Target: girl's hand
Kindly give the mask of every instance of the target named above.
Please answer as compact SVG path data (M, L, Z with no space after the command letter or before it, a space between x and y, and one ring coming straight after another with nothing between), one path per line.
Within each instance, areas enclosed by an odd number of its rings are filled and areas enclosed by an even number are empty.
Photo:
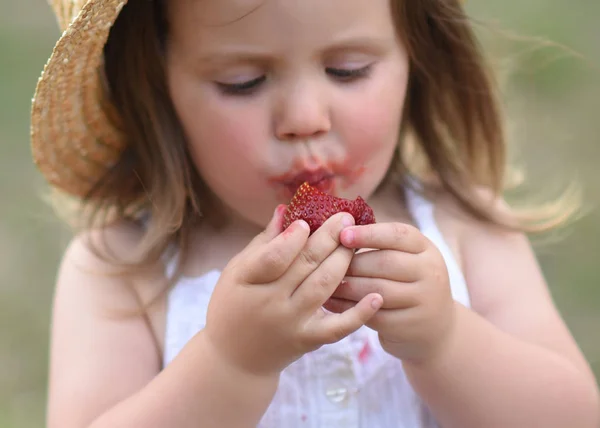
M347 310L366 295L377 293L383 296L383 308L366 324L378 332L382 346L389 353L403 360L420 361L430 358L440 349L453 326L454 304L450 289L446 266L440 251L417 228L399 223L380 223L371 225L348 228L341 233L341 244L351 249L369 248L374 250L357 254L351 264L345 280L325 306L330 311L339 313Z
M382 299L379 295L366 293L355 306L339 314L326 314L322 307L343 279L354 254L353 250L340 245L339 236L343 229L354 224L353 216L343 213L333 216L309 238L308 224L299 220L281 233L284 206L280 206L265 231L258 236L226 266L216 286L208 308L207 321L204 334L219 355L240 369L259 374L269 374L278 373L305 353L316 349L323 345L338 341L363 325L379 309Z

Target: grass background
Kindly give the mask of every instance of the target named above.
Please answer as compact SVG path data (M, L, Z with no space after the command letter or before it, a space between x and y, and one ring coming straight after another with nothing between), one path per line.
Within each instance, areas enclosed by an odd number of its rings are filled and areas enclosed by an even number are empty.
M587 214L554 239L536 243L536 251L558 307L599 378L600 374L600 287L598 283L600 258L600 215L596 207L600 201L600 173L595 166L600 156L600 24L600 3L596 0L538 0L499 2L488 0L470 0L467 6L473 17L482 24L477 27L483 42L494 54L494 60L506 83L505 102L510 120L510 133L514 143L514 153L529 171L530 186L538 195L545 195L557 185L576 178L583 186ZM68 236L67 231L40 198L44 183L31 162L28 137L30 102L38 76L60 32L48 5L42 0L0 0L0 405L0 428L14 427L29 428L44 426L50 307L56 270ZM568 48L558 48L544 41L564 45Z

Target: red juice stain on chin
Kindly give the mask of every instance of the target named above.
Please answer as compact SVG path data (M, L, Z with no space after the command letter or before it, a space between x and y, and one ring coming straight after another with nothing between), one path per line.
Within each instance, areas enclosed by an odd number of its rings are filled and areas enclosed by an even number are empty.
M332 169L337 172L335 173L344 178L343 182L342 189L346 189L354 185L362 176L365 172L367 168L363 165L357 166L352 165L349 161L345 160L346 161L335 163L337 162L332 162L331 165Z

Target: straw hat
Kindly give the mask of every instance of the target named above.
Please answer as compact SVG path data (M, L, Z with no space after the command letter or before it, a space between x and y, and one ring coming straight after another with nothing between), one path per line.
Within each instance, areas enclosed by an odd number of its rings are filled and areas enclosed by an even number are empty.
M56 16L60 27L64 32L55 46L38 82L32 103L31 120L31 145L34 162L48 181L59 190L78 197L84 196L94 184L118 159L125 145L125 139L109 116L109 105L102 97L102 82L101 75L103 59L103 49L112 26L127 0L49 0Z

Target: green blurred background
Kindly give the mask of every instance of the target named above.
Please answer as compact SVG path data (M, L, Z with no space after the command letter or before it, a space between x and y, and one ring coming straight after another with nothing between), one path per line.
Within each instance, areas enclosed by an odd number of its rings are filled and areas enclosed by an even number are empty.
M596 0L537 0L502 2L487 0L469 0L468 7L473 17L482 23L478 28L485 45L493 49L495 61L505 83L505 98L510 120L509 132L517 148L514 152L529 172L530 188L540 195L551 195L550 190L575 178L584 186L586 215L561 233L535 242L538 255L558 306L598 377L600 373L600 287L598 283L600 268L600 215L596 207L600 199L600 172L595 169L600 156L600 3ZM41 427L44 423L49 321L54 279L62 251L69 238L68 230L56 218L41 198L43 182L31 162L28 137L30 102L38 76L59 34L53 15L45 0L0 0L0 362L0 427ZM552 46L548 41L568 47Z

